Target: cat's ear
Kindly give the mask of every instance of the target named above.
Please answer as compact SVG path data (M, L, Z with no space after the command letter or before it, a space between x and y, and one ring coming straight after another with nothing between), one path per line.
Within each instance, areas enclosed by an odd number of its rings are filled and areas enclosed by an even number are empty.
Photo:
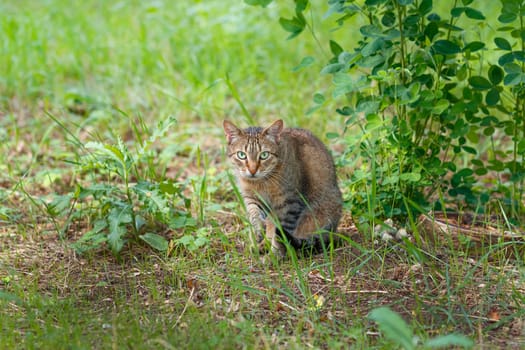
M270 126L263 130L262 134L271 138L276 142L279 142L280 138L280 135L283 129L284 125L283 121L282 120L278 120L274 122L270 125Z
M243 131L236 126L228 120L224 120L223 122L223 126L228 143L229 144L236 138L242 135Z

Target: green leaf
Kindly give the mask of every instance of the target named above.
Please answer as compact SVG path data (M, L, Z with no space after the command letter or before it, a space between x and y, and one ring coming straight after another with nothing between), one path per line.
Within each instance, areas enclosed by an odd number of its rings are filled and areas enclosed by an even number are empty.
M498 17L498 21L502 23L509 23L514 22L517 18L517 14L515 13L503 13Z
M518 143L517 148L517 153L521 155L524 154L525 154L525 139L523 139Z
M360 28L360 31L363 36L372 37L381 37L384 35L383 34L380 28L374 25L365 25Z
M364 57L357 62L360 67L365 68L373 68L380 65L385 62L385 57L379 54L371 56L365 57Z
M505 76L503 81L505 86L512 86L520 84L520 83L525 81L525 77L523 73L510 73Z
M506 72L510 74L513 73L521 73L522 71L521 66L515 63L508 63L504 65L503 68L505 71Z
M338 56L344 51L342 47L336 42L332 40L330 40L329 43L330 49L333 55L337 57Z
M462 148L465 152L475 155L477 155L478 152L477 151L475 148L468 146L462 146Z
M504 38L500 37L496 37L495 39L494 37L494 42L498 48L503 49L501 50L511 51L512 49L512 47L508 40Z
M180 189L178 185L171 181L165 181L158 184L158 187L161 192L165 194L176 194L180 193Z
M320 93L315 93L313 97L313 99L314 103L318 104L322 104L324 103L326 99L324 95Z
M168 242L165 238L157 234L149 232L139 236L140 240L141 239L154 249L164 252L168 250L169 243Z
M132 222L132 217L130 211L130 207L126 205L119 207L114 207L108 216L109 228L108 243L113 251L113 252L117 253L121 251L125 242L124 237L128 231L124 225Z
M305 18L292 17L294 18L290 19L280 18L279 21L280 24L284 30L291 33L291 35L286 39L291 39L298 35L304 30L306 23L304 19Z
M463 51L466 52L466 51L475 52L484 48L485 46L485 44L479 41L474 41L472 42L471 42L464 47Z
M296 7L295 9L297 13L302 12L306 9L309 0L294 0L296 5Z
M421 174L416 172L412 172L408 173L404 173L399 176L399 179L403 181L412 182L417 182L421 180Z
M116 231L121 225L131 223L132 219L130 207L128 205L124 205L120 207L114 207L108 216L108 219L110 232Z
M469 338L463 335L457 334L447 334L449 335L440 336L436 337L425 342L424 346L430 348L442 348L447 347L445 348L455 347L460 346L458 347L470 348L474 346L474 342Z
M467 78L468 68L467 64L463 64L458 70L457 69L456 76L459 81L463 81Z
M407 350L415 349L414 338L413 333L404 320L396 313L386 307L381 307L371 311L368 317L377 323L380 329L388 339Z
M501 66L505 66L505 65L513 62L515 58L515 56L514 52L509 52L509 53L502 55L498 60L498 64Z
M422 16L423 16L431 12L433 5L432 0L423 0L420 5L418 9L419 14Z
M365 115L366 116L370 114L375 114L378 112L380 105L381 102L377 100L367 100L363 99L358 102L356 108L356 113L361 113Z
M323 74L332 74L343 71L347 69L347 65L343 63L331 63L333 64L329 64L322 69L320 73Z
M367 78L363 76L355 80L348 74L341 72L338 73L334 74L333 82L335 86L333 94L334 98L350 92L361 90L360 89L368 86Z
M70 206L71 202L71 197L68 193L67 195L55 195L52 201L46 206L46 210L49 215L53 217L55 217L66 213Z
M469 83L474 89L479 90L486 90L491 88L492 84L485 78L481 76L473 76L468 79Z
M257 6L266 7L274 0L244 0L245 3L252 6Z
M204 246L209 243L209 239L207 237L200 235L195 239L194 243L196 248L200 248L200 247Z
M172 126L176 124L177 122L176 118L172 116L167 116L169 117L163 119L159 121L148 139L139 149L137 153L140 156L150 156L147 152L156 142L157 140L162 139Z
M392 27L396 22L396 17L394 13L390 11L387 12L386 11L381 20L381 24L386 27Z
M521 50L517 51L515 51L513 52L514 56L515 59L522 62L525 62L525 52Z
M451 9L451 16L456 18L461 16L465 11L465 7L456 7Z
M383 122L379 115L375 114L370 114L366 116L366 118L367 122L365 126L365 130L370 131L378 128L382 126L383 124Z
M485 20L486 18L480 11L469 7L468 6L465 10L465 13L468 18L479 20Z
M503 81L504 73L503 69L500 67L496 65L491 65L488 71L488 77L490 81L493 85L497 85Z
M196 226L196 222L194 218L184 215L179 215L174 217L173 217L169 220L168 225L170 228L175 230L177 229L189 227L194 227Z
M315 62L315 58L311 56L305 56L298 65L292 68L292 72L296 72L311 65Z
M432 46L432 47L436 53L446 55L450 55L459 53L462 51L460 47L456 44L449 40L437 40Z
M440 99L440 100L436 102L432 108L432 113L436 114L440 114L442 113L449 107L450 103L448 100L444 99Z
M415 1L413 0L398 0L396 1L400 4L398 5L406 6L411 4Z
M499 92L497 88L491 88L487 93L485 100L487 105L489 106L493 106L497 105L500 100L500 96Z
M384 45L385 41L381 38L376 38L376 39L372 41L367 44L362 48L361 52L364 57L367 57L371 55L376 53L377 51L381 51L381 49Z

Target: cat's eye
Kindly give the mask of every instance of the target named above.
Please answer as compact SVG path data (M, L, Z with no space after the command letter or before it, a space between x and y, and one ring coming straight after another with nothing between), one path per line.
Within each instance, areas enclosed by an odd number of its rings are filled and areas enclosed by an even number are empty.
M269 158L270 154L269 152L265 151L264 151L260 153L259 156L260 160L264 160Z
M237 154L238 159L243 160L245 160L247 157L246 153L241 151L238 151Z

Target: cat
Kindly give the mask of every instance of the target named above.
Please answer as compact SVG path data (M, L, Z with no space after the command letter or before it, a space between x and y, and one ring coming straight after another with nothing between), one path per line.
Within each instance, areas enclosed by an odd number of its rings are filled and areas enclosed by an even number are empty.
M284 128L283 120L278 120L265 128L252 126L245 129L240 129L230 121L224 120L223 126L227 141L227 155L233 164L240 189L255 235L251 235L251 246L263 251L268 241L273 253L281 258L286 256L286 247L282 241L287 240L293 248L304 250L309 249L319 250L334 241L334 237L342 212L342 197L337 182L335 166L332 157L324 144L308 130L296 128Z

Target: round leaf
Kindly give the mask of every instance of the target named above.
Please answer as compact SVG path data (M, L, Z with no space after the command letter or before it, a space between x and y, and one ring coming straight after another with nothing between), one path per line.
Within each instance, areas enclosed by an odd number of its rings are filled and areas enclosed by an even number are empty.
M323 104L325 101L325 96L323 94L319 93L315 93L313 97L314 103L319 104Z
M509 73L511 74L507 74L504 78L504 85L507 86L513 86L519 84L523 79L523 73Z
M509 51L512 50L511 43L510 45L509 41L504 38L499 37L495 37L497 38L494 38L494 42L498 48Z
M490 81L493 85L498 85L503 79L504 73L502 68L498 66L494 65L491 65L488 72L488 76Z
M361 34L368 37L379 37L383 36L383 34L380 28L374 25L366 25L360 28L360 30Z
M454 17L460 17L463 12L465 11L465 7L456 7L451 10L451 16Z
M522 62L525 62L525 52L520 50L521 51L515 51L513 52L514 56L515 59Z
M465 9L465 13L468 18L479 20L484 20L486 19L484 15L478 10L468 7Z
M449 40L437 40L432 46L435 52L439 54L450 55L459 53L462 51L460 47L456 44L453 42Z
M512 63L514 60L514 52L510 52L508 53L503 55L498 59L498 63L500 66L504 66L509 63Z
M510 23L516 20L517 16L517 14L513 13L503 13L498 17L498 21L499 21L502 23Z
M421 14L419 15L424 15L428 13L432 10L432 0L423 0L420 5L418 11Z
M479 41L474 41L465 46L464 51L468 51L473 52L477 51L485 47L485 44Z
M390 11L387 11L383 16L381 20L381 22L385 27L389 27L393 26L396 22L396 17L394 13Z
M479 90L485 90L489 89L493 86L492 85L486 78L479 76L474 76L468 79L469 83L474 89Z
M500 100L500 95L498 89L494 88L491 88L487 93L485 101L486 101L487 105L491 106L495 106Z
M503 68L505 71L505 72L510 74L513 73L521 73L521 66L515 63L508 63L504 65Z

